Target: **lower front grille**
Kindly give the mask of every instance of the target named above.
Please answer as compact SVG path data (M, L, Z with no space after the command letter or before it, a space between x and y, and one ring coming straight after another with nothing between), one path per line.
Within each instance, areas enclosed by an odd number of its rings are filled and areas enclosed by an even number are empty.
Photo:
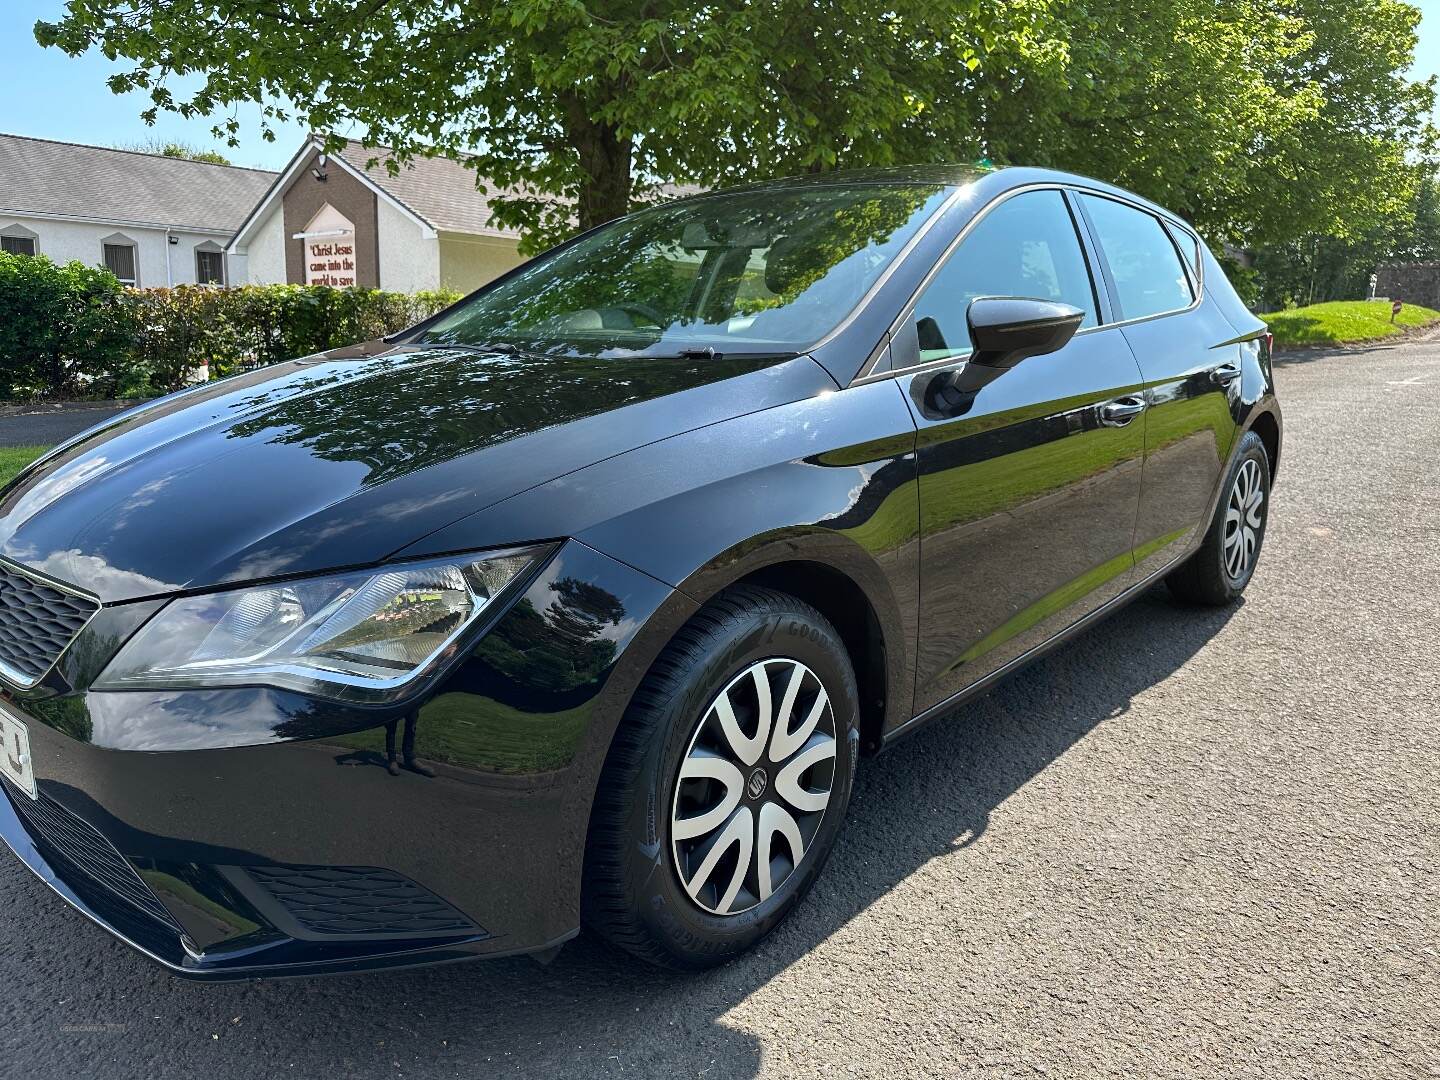
M21 687L31 687L45 675L98 609L98 604L90 599L54 585L12 564L0 560L0 676Z
M59 874L68 869L153 918L173 926L173 919L130 864L108 840L91 825L44 794L33 800L7 783L4 789L35 844L52 864Z
M392 871L371 867L257 865L242 868L246 875L298 925L311 935L358 937L387 936L425 937L433 935L476 934L484 931L447 902L416 883Z

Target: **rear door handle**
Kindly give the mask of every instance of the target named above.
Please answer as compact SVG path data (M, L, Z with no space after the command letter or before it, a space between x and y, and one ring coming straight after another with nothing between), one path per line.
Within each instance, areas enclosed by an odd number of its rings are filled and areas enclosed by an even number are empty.
M1100 422L1106 426L1123 427L1131 422L1148 407L1142 398L1134 396L1127 396L1106 403L1100 407Z
M1242 372L1239 366L1231 363L1226 363L1212 370L1210 374L1211 380L1218 385L1227 386L1241 377Z

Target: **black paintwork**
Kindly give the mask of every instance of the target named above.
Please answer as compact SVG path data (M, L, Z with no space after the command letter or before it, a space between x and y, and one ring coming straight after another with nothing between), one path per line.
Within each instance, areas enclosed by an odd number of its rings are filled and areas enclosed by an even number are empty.
M1096 274L1101 325L1078 332L1059 350L975 376L960 359L920 366L902 316L924 277L980 211L1016 188L1042 183L1124 194L1090 180L1037 170L922 170L914 181L953 185L955 194L856 312L804 356L624 361L370 343L212 384L124 415L56 450L0 494L0 555L92 592L105 606L50 674L32 691L0 688L4 704L28 719L41 793L99 831L138 871L180 927L146 918L68 870L0 799L0 834L69 901L160 961L197 978L336 970L548 949L577 930L583 844L600 768L631 694L669 638L711 595L745 577L805 594L840 626L859 672L868 748L950 707L1132 593L1198 545L1239 433L1257 424L1278 449L1280 426L1262 324L1245 311L1206 252L1204 297L1189 311L1117 325L1103 274ZM543 540L557 550L483 626L425 699L393 709L363 709L267 688L108 694L88 689L109 658L174 592ZM472 923L470 931L343 940L310 935L260 898L245 868L382 867L437 895ZM411 732L425 772L386 770L386 732ZM1145 404L1131 417L1115 401Z

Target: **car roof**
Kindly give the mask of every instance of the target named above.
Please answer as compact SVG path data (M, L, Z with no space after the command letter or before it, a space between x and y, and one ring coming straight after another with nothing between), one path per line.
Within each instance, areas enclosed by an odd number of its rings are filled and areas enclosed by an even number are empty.
M1136 193L1097 179L1056 169L1023 165L997 166L989 164L935 163L869 168L845 169L785 177L719 188L693 195L684 200L702 199L727 192L866 184L931 185L955 187L978 183L983 184L985 201L1015 187L1046 183L1071 185L1113 195L1142 206L1178 224L1191 228L1178 214Z

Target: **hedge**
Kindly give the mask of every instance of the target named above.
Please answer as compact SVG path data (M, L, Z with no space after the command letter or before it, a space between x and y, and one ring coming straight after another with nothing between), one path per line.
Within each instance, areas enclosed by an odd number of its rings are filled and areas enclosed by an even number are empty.
M123 287L109 271L75 262L59 266L48 259L0 252L0 401L27 401L44 398L125 398L153 396L181 388L203 367L212 379L249 368L379 337L407 327L460 298L453 292L392 293L373 289L286 285L246 286L232 289L198 286L138 290Z

